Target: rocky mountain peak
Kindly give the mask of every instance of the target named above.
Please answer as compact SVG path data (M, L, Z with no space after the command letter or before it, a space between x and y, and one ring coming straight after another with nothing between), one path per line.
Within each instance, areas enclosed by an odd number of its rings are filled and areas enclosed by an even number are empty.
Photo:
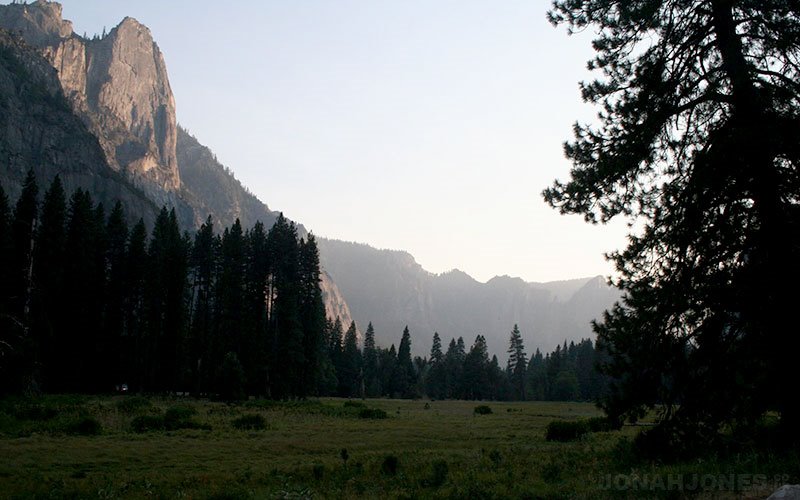
M63 38L71 36L73 32L72 23L62 19L62 7L59 3L42 0L38 0L30 5L24 4L14 4L3 7L3 28L21 36L30 44L36 46L44 46Z
M99 140L109 165L127 176L158 202L168 202L169 194L181 188L176 154L177 126L175 101L170 87L164 59L148 28L133 18L127 17L107 35L101 38L85 39L74 34L71 22L62 19L62 6L55 2L40 0L32 4L15 4L0 6L0 27L19 34L29 44L38 49L57 71L63 89L73 108Z

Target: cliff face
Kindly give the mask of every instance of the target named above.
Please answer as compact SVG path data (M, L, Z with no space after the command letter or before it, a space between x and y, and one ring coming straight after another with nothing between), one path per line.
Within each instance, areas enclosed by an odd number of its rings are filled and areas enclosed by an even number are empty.
M56 174L60 176L68 193L80 188L90 191L95 199L110 207L119 199L134 220L142 216L148 223L155 219L156 207L140 190L136 189L119 174L108 167L103 151L97 139L73 112L62 91L56 72L40 54L23 43L20 39L0 29L0 167L0 182L12 201L19 196L23 179L29 169L33 169L42 190L46 189Z
M320 289L321 289L326 312L326 316L332 320L339 318L346 329L354 319L351 314L349 307L341 292L328 273L323 271L320 275ZM362 328L366 328L366 325L357 324L357 335L360 340Z
M39 0L31 5L13 4L0 7L0 27L21 35L27 43L37 48L56 70L63 90L75 111L98 139L110 167L123 173L159 203L174 202L168 194L181 188L176 149L177 129L175 102L170 86L163 57L148 28L131 18L126 18L105 37L92 40L84 39L73 32L71 23L62 19L62 7L56 3Z

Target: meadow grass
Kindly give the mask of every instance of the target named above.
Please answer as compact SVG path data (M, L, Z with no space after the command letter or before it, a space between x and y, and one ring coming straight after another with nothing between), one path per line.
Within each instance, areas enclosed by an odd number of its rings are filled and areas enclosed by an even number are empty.
M574 442L547 442L544 433L550 421L588 419L600 413L589 403L368 400L356 405L337 398L296 402L251 401L233 405L202 400L116 396L47 396L35 399L0 400L0 498L460 498L647 498L654 497L763 498L779 483L798 481L798 456L773 456L753 453L667 465L634 460L629 441L640 429L627 427L620 431L591 433ZM135 429L131 422L141 418L179 423L160 427ZM99 432L78 433L75 421L99 423ZM387 418L372 418L365 408L383 410ZM491 414L476 414L475 407L485 404L491 408Z

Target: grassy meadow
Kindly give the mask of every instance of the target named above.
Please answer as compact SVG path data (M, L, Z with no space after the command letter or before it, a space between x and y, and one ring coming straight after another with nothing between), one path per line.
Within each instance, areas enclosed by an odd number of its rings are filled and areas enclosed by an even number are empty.
M627 427L620 431L591 433L574 442L550 442L545 439L546 426L553 420L573 420L600 415L594 406L587 403L426 401L394 400L351 401L332 399L297 402L251 401L235 405L191 399L146 398L135 396L47 396L35 399L8 399L0 401L0 498L573 498L650 497L764 498L779 484L798 481L798 458L745 454L666 465L635 461L630 450L630 439L640 429ZM492 411L488 414L476 414L475 407L486 404Z

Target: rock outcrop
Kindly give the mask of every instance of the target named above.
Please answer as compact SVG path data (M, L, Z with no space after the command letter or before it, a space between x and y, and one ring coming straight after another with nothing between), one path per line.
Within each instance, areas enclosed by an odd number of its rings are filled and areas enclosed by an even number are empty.
M134 221L142 216L147 222L153 221L157 212L156 205L118 173L108 167L103 151L97 139L73 112L62 91L56 72L42 56L17 37L0 29L0 168L0 183L12 201L19 196L23 179L29 169L33 169L43 192L56 175L60 176L68 193L80 188L90 191L95 199L110 207L119 199Z
M76 113L83 119L89 129L98 139L110 167L122 173L132 182L143 189L157 203L175 204L176 200L169 194L179 191L180 183L176 152L177 130L175 102L169 83L164 59L148 28L132 18L126 18L103 38L86 39L74 33L70 22L62 19L62 8L58 3L39 0L32 4L16 4L0 6L0 27L19 34L27 43L38 49L56 70L64 92Z
M328 273L323 271L320 276L320 286L326 311L326 316L332 320L339 318L346 329L354 319L351 314L349 307L341 292ZM366 328L366 325L361 325L357 324L357 335L360 340L362 328Z

